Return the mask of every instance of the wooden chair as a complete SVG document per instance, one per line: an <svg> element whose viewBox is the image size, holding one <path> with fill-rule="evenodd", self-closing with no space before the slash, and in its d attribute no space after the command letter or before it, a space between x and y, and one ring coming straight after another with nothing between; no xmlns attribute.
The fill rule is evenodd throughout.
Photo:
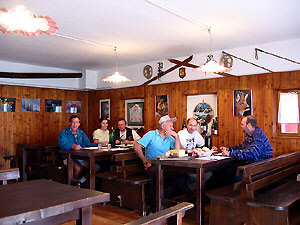
<svg viewBox="0 0 300 225"><path fill-rule="evenodd" d="M146 216L146 187L149 181L146 175L141 162L138 158L135 152L129 152L127 153L122 153L116 154L112 156L112 160L118 164L113 166L112 166L109 172L104 172L96 174L96 177L100 180L99 185L100 190L111 194L111 202L120 202L120 205L134 210L138 210L141 215Z"/></svg>
<svg viewBox="0 0 300 225"><path fill-rule="evenodd" d="M142 218L131 222L126 224L127 225L145 225L156 224L154 225L162 224L166 224L166 220L171 217L174 216L176 216L176 224L181 225L182 223L182 219L184 216L186 211L194 207L194 205L190 203L184 202L177 205L158 212L148 216Z"/></svg>
<svg viewBox="0 0 300 225"><path fill-rule="evenodd" d="M20 177L20 173L18 168L10 168L12 169L8 169L0 170L0 182L1 180L3 185L7 185L7 181L10 180L18 180Z"/></svg>

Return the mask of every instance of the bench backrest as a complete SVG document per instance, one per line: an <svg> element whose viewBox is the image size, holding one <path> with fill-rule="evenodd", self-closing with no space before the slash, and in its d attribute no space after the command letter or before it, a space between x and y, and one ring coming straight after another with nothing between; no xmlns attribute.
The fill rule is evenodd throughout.
<svg viewBox="0 0 300 225"><path fill-rule="evenodd" d="M153 214L134 221L126 224L127 225L145 225L154 224L156 225L161 224L165 224L166 219L176 215L177 217L177 224L182 224L182 218L184 217L185 211L186 211L194 207L195 206L191 203L184 202L177 205L158 212Z"/></svg>
<svg viewBox="0 0 300 225"><path fill-rule="evenodd" d="M241 189L241 195L248 199L253 199L259 191L261 191L265 188L271 188L277 184L284 182L286 179L300 171L300 152L296 152L287 154L272 158L258 162L238 167L238 174L242 174Z"/></svg>
<svg viewBox="0 0 300 225"><path fill-rule="evenodd" d="M129 152L127 153L123 153L115 154L112 156L112 160L118 163L117 164L117 165L112 167L112 170L117 173L120 178L124 178L125 179L129 176L140 174L144 172L142 164L135 152Z"/></svg>

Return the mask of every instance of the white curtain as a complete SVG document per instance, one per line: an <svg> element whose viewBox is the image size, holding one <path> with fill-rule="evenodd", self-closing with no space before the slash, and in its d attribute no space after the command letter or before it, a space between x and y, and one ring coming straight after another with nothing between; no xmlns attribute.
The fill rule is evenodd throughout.
<svg viewBox="0 0 300 225"><path fill-rule="evenodd" d="M290 93L280 93L280 97L278 115L278 123L281 124L298 124L299 122L299 110L298 93L292 92L288 92Z"/></svg>

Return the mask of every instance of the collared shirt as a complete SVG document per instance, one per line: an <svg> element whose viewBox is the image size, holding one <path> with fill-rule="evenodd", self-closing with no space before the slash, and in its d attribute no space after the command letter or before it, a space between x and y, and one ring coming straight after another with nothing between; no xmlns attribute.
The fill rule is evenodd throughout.
<svg viewBox="0 0 300 225"><path fill-rule="evenodd" d="M74 137L75 143L77 145L78 136L78 132L79 132L77 128L74 134L73 132L70 127L70 130Z"/></svg>
<svg viewBox="0 0 300 225"><path fill-rule="evenodd" d="M139 144L143 145L146 149L146 155L145 153L146 158L155 159L157 159L158 156L161 156L167 151L174 148L175 144L175 139L171 136L167 136L164 140L161 136L158 131L159 130L152 130L145 134L138 142Z"/></svg>
<svg viewBox="0 0 300 225"><path fill-rule="evenodd" d="M266 135L264 133L260 128L256 128L250 135L246 135L243 144L235 146L231 146L229 147L230 155L234 157L239 160L244 160L248 163L259 161L266 159L271 158L273 150Z"/></svg>

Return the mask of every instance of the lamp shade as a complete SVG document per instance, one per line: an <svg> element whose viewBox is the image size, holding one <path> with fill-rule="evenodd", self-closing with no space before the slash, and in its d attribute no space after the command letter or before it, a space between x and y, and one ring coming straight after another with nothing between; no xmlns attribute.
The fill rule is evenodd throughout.
<svg viewBox="0 0 300 225"><path fill-rule="evenodd" d="M0 29L4 34L7 33L12 34L13 32L17 33L21 33L27 36L37 36L42 33L47 33L45 34L51 35L56 32L58 28L54 20L47 16L46 17L40 16L36 16L25 8L22 4L13 9L9 10L8 11L4 9L0 9Z"/></svg>
<svg viewBox="0 0 300 225"><path fill-rule="evenodd" d="M228 68L223 66L219 64L213 59L212 55L211 55L209 56L208 57L209 61L207 61L204 65L193 69L194 72L203 72L207 73L209 72L214 73L227 72L231 71L231 68Z"/></svg>
<svg viewBox="0 0 300 225"><path fill-rule="evenodd" d="M114 74L103 79L102 80L103 82L116 83L125 83L131 81L130 79L122 75L118 72L115 72Z"/></svg>

